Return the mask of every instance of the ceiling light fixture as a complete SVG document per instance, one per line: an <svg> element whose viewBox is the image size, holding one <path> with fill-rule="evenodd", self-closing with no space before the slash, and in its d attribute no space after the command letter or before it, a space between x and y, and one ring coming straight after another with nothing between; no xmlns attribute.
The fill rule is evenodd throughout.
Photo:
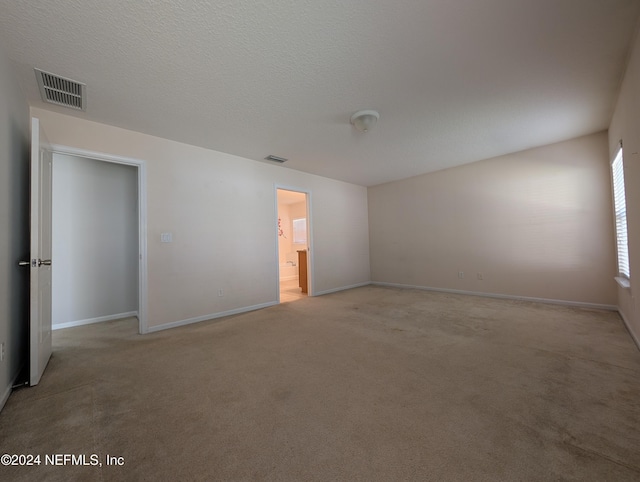
<svg viewBox="0 0 640 482"><path fill-rule="evenodd" d="M351 116L350 122L361 132L366 132L371 129L379 118L379 112L372 110L363 110L357 112Z"/></svg>

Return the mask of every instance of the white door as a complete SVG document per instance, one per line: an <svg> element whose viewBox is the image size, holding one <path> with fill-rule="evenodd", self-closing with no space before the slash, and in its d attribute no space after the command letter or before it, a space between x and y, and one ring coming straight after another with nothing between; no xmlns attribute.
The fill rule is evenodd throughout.
<svg viewBox="0 0 640 482"><path fill-rule="evenodd" d="M51 228L52 210L51 206L52 192L52 152L47 149L48 145L37 118L32 118L31 133L31 160L30 235L31 239L30 250L30 386L38 384L52 354L52 342L51 338L52 328L51 305L52 300L51 269Z"/></svg>

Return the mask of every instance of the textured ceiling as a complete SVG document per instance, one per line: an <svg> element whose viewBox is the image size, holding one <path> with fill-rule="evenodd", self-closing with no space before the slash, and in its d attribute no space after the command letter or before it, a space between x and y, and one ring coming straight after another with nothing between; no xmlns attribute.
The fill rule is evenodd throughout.
<svg viewBox="0 0 640 482"><path fill-rule="evenodd" d="M31 105L258 160L272 154L290 159L282 166L364 185L373 185L596 132L607 128L640 9L639 0L327 0L243 0L207 2L188 0L37 0L28 1L0 0L0 43L14 63ZM88 96L86 113L40 104L33 66L86 83ZM378 109L381 118L371 132L359 133L348 123L352 113L361 109Z"/></svg>

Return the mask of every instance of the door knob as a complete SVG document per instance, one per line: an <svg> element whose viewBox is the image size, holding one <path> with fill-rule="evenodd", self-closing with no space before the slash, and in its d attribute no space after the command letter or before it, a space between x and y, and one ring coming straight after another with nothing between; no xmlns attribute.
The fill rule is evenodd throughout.
<svg viewBox="0 0 640 482"><path fill-rule="evenodd" d="M32 259L34 260L28 261L20 261L18 262L18 266L23 267L39 267L43 265L47 266L51 266L52 264L52 260L48 259L48 260L37 259L39 260Z"/></svg>

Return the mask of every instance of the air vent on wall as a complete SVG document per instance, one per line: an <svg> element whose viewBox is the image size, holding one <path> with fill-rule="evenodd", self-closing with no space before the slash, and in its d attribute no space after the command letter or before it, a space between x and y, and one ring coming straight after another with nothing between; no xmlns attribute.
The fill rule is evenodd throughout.
<svg viewBox="0 0 640 482"><path fill-rule="evenodd" d="M267 160L274 161L274 162L283 163L287 161L288 159L272 155L269 155L263 159Z"/></svg>
<svg viewBox="0 0 640 482"><path fill-rule="evenodd" d="M86 110L86 84L36 69L34 68L36 75L41 95L43 101L50 103L83 111Z"/></svg>

